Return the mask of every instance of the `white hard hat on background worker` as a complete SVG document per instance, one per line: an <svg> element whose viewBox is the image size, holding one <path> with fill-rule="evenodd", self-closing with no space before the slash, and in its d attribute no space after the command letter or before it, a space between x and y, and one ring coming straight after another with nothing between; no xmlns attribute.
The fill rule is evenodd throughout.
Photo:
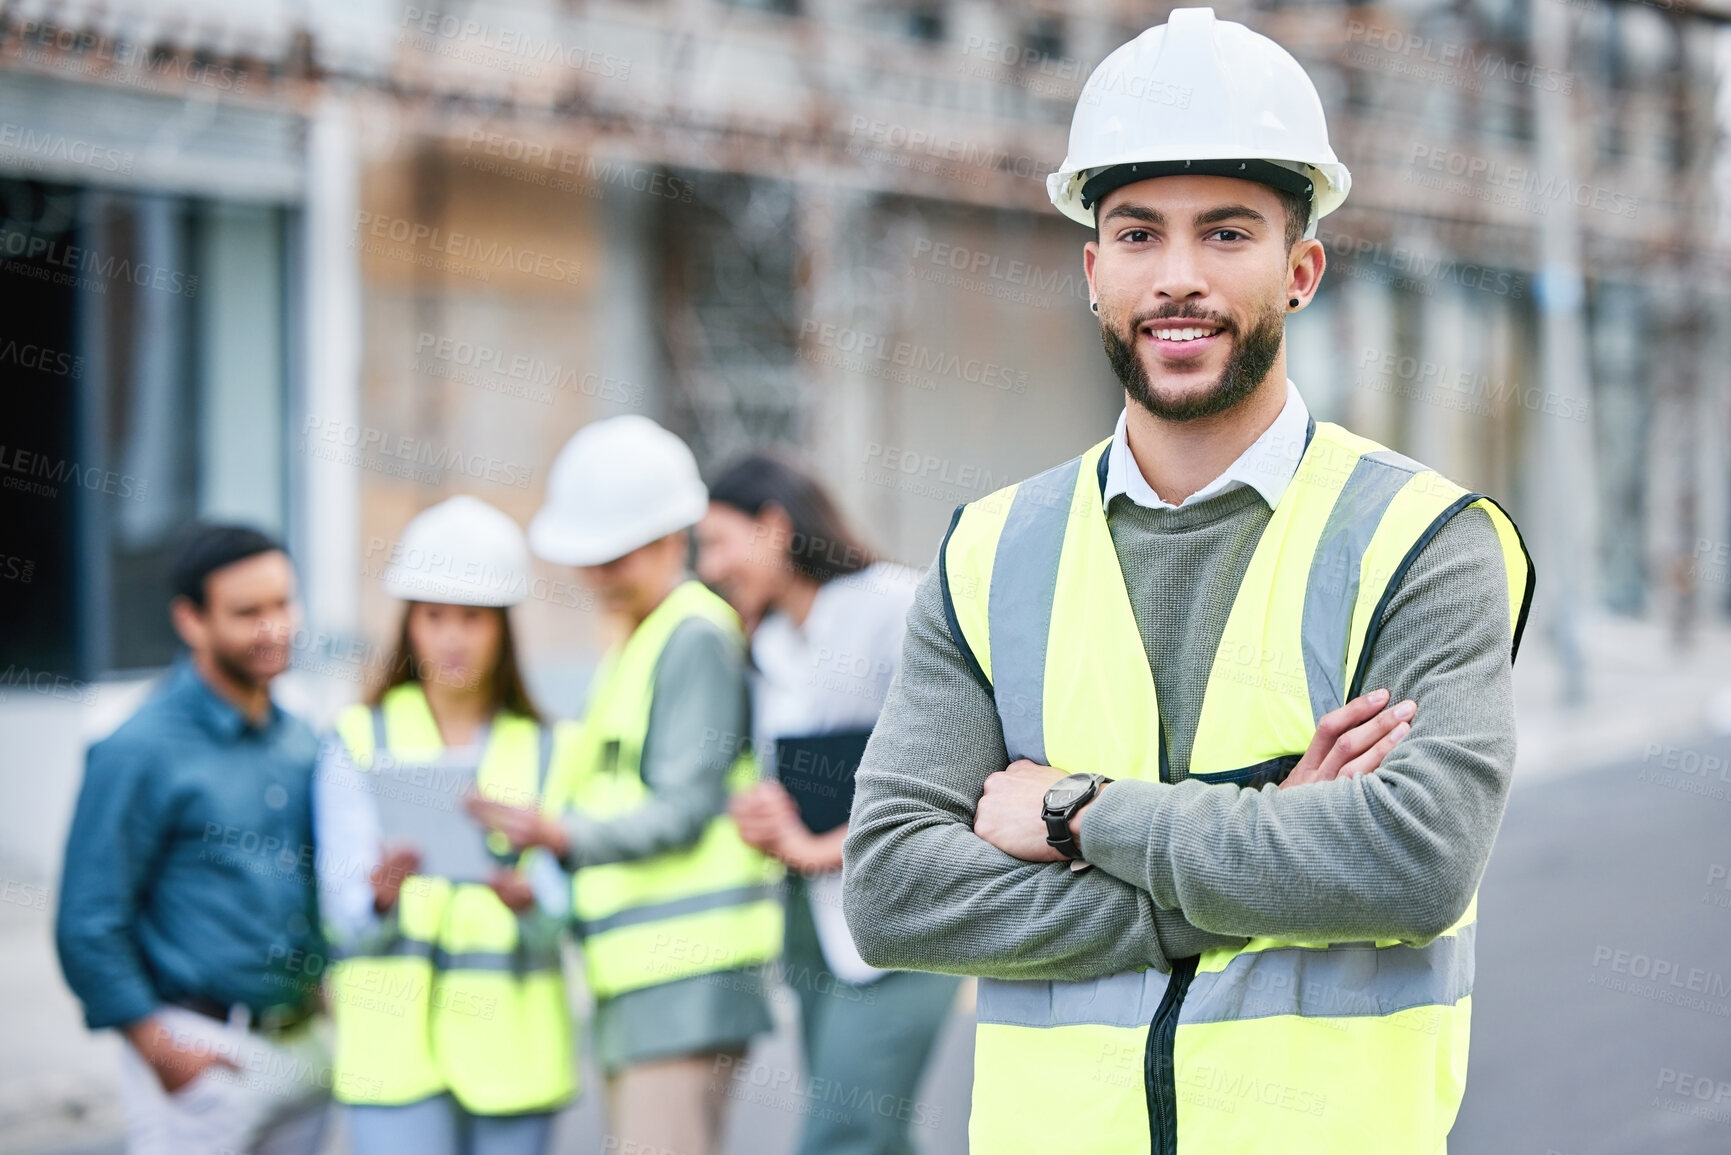
<svg viewBox="0 0 1731 1155"><path fill-rule="evenodd" d="M1321 100L1303 67L1278 43L1236 22L1217 20L1211 7L1172 10L1167 24L1151 28L1107 56L1089 77L1076 107L1064 163L1046 179L1049 196L1059 210L1079 223L1095 225L1094 207L1112 189L1140 180L1173 175L1216 175L1250 179L1310 198L1311 212L1305 236L1313 235L1317 221L1343 203L1351 184L1350 174L1331 149Z"/></svg>
<svg viewBox="0 0 1731 1155"><path fill-rule="evenodd" d="M525 538L515 521L502 511L473 496L459 495L421 511L406 527L380 580L387 595L409 601L493 607L514 606L526 598L531 562Z"/></svg>
<svg viewBox="0 0 1731 1155"><path fill-rule="evenodd" d="M530 522L529 543L537 557L555 563L576 566L602 565L674 532L695 525L707 510L708 494L692 452L682 439L645 416L625 415L592 423L579 430L563 448L549 473L545 503Z"/></svg>

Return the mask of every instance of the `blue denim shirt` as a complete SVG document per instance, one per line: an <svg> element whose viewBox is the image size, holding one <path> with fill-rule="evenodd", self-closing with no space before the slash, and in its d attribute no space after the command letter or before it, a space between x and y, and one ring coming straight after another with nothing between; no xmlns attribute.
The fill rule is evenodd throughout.
<svg viewBox="0 0 1731 1155"><path fill-rule="evenodd" d="M259 727L210 689L188 661L181 660L158 693L112 735L91 747L68 839L58 907L56 941L63 971L92 1029L124 1025L151 1014L161 1003L187 998L264 1008L302 1003L316 986L323 962L316 897L309 794L318 745L311 727L272 704L269 719Z"/></svg>

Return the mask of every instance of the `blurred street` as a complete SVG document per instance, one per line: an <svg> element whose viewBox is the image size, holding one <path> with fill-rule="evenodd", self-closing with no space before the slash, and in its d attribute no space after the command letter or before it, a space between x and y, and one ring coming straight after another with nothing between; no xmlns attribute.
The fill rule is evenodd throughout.
<svg viewBox="0 0 1731 1155"><path fill-rule="evenodd" d="M1731 890L1724 885L1731 854L1731 742L1722 740L1678 746L1720 767L1709 773L1664 770L1663 757L1637 758L1515 790L1481 891L1471 1068L1466 1099L1449 1146L1454 1155L1635 1155L1721 1155L1731 1149L1731 1094L1719 1093L1731 1080Z"/></svg>

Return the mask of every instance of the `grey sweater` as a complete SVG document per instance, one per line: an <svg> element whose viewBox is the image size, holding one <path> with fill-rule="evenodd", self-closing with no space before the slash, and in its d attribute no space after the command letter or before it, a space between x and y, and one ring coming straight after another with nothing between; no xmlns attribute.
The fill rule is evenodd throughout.
<svg viewBox="0 0 1731 1155"><path fill-rule="evenodd" d="M1079 841L1095 869L1073 874L1064 864L1026 864L973 835L972 815L988 775L1004 768L1008 757L991 697L970 674L947 626L935 565L923 581L910 615L901 668L859 771L845 855L845 915L864 958L873 965L997 977L1077 980L1148 967L1261 935L1341 941L1386 938L1423 944L1463 914L1484 870L1506 799L1516 750L1503 556L1489 518L1477 508L1457 513L1422 550L1388 600L1363 689L1383 688L1419 704L1412 728L1375 774L1348 781L1257 791L1185 780L1204 684L1235 593L1271 511L1257 491L1245 486L1183 509L1147 509L1118 496L1107 517L1167 726L1172 782L1117 780L1084 812ZM1085 768L1117 777L1119 767L1099 766Z"/></svg>

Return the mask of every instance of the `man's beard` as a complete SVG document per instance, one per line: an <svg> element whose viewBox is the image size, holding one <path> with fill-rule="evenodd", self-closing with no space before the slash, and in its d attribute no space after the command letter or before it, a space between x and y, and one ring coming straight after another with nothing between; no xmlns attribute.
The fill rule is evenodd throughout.
<svg viewBox="0 0 1731 1155"><path fill-rule="evenodd" d="M1131 399L1158 417L1173 422L1192 421L1230 410L1248 398L1267 376L1280 352L1284 323L1283 313L1272 305L1259 316L1249 332L1241 335L1237 325L1228 317L1191 308L1170 309L1134 316L1128 328L1133 337L1128 341L1103 317L1100 331L1109 362ZM1204 320L1218 325L1235 344L1218 380L1206 391L1179 399L1156 397L1136 346L1141 326L1149 321L1176 318Z"/></svg>
<svg viewBox="0 0 1731 1155"><path fill-rule="evenodd" d="M256 690L268 685L275 675L259 676L247 662L252 655L251 649L229 652L214 646L210 649L211 661L229 682L249 690Z"/></svg>

